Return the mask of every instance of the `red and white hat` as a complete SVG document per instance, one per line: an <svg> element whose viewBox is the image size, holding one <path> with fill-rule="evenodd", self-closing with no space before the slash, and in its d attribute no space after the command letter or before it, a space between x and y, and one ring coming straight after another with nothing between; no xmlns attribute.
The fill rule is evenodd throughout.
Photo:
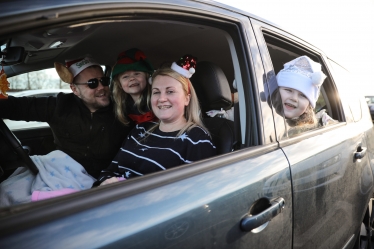
<svg viewBox="0 0 374 249"><path fill-rule="evenodd" d="M69 60L65 60L66 66L68 69L73 75L73 77L75 77L81 72L85 69L89 67L94 65L101 66L100 64L93 59L90 55L86 55L84 58L74 59Z"/></svg>
<svg viewBox="0 0 374 249"><path fill-rule="evenodd" d="M197 58L191 55L187 54L180 58L177 62L173 62L170 68L177 72L183 76L187 78L191 78L195 71L197 60Z"/></svg>

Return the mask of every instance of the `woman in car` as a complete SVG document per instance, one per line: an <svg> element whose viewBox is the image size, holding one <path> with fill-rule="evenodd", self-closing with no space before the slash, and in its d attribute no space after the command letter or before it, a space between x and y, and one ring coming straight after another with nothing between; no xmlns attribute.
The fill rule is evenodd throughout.
<svg viewBox="0 0 374 249"><path fill-rule="evenodd" d="M150 91L150 84L148 84L148 79L153 72L153 67L143 52L136 48L132 48L123 52L118 55L117 61L113 68L111 76L113 80L113 97L115 104L115 114L119 121L126 125L130 123L129 118L137 124L148 121L157 121L149 106L147 97Z"/></svg>
<svg viewBox="0 0 374 249"><path fill-rule="evenodd" d="M150 100L153 111L159 122L148 122L137 125L130 133L117 154L108 168L103 170L94 186L107 184L113 182L119 181L119 177L127 179L174 167L183 164L189 163L216 155L216 150L211 140L210 135L201 120L199 113L199 103L194 89L189 79L194 72L196 64L196 59L191 56L184 56L176 63L174 62L171 67L161 68L154 73Z"/></svg>
<svg viewBox="0 0 374 249"><path fill-rule="evenodd" d="M283 114L289 126L294 128L295 132L299 132L303 130L315 128L319 126L323 126L335 122L333 119L326 114L325 110L321 110L319 113L315 114L314 109L320 93L320 89L326 77L321 70L321 65L313 61L307 56L302 56L284 64L284 68L274 77L269 81L270 91L272 92L271 96L273 105L277 113L281 115Z"/></svg>

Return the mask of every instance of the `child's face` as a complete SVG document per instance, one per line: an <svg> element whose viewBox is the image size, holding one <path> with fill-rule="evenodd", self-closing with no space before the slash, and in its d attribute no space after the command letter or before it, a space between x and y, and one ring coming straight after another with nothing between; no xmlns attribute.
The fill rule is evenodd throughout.
<svg viewBox="0 0 374 249"><path fill-rule="evenodd" d="M310 103L309 102L308 98L301 92L295 89L286 87L279 87L279 91L282 99L282 104L285 117L288 119L296 118L303 114L306 110Z"/></svg>
<svg viewBox="0 0 374 249"><path fill-rule="evenodd" d="M146 86L147 83L146 74L145 72L137 71L127 71L118 75L118 79L124 92L128 93L133 99L135 101L141 96L142 92Z"/></svg>

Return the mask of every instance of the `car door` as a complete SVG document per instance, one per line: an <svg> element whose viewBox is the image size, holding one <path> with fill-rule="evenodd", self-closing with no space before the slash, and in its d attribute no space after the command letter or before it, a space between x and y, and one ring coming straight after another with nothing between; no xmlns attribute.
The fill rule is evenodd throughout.
<svg viewBox="0 0 374 249"><path fill-rule="evenodd" d="M293 206L289 164L276 139L272 113L267 103L261 101L261 95L264 91L263 82L264 71L260 55L248 17L225 9L190 1L173 4L169 1L158 1L155 11L150 4L147 13L156 12L158 20L163 19L160 10L164 8L165 19L175 19L179 24L189 26L197 23L225 29L229 49L236 82L238 86L240 115L240 149L208 159L139 178L79 192L70 195L34 203L25 204L0 210L0 244L5 248L171 248L291 248L292 240L292 214ZM142 20L139 15L144 6L139 4L135 20ZM131 4L132 10L137 8L137 4ZM184 19L178 19L178 14L183 15ZM187 13L191 15L190 19L186 19ZM167 15L171 9L173 14ZM153 19L145 19L146 23ZM116 11L120 8L118 3Z"/></svg>
<svg viewBox="0 0 374 249"><path fill-rule="evenodd" d="M253 24L260 45L262 57L267 61L266 66L266 71L279 71L279 66L288 61L287 56L294 54L312 56L323 65L323 71L328 76L322 88L320 98L325 103L324 107L334 119L341 121L330 126L303 133L295 137L288 136L280 139L280 145L290 163L291 171L294 207L293 234L293 248L350 248L354 244L373 185L373 180L368 156L361 152L367 148L365 137L366 128L351 119L351 110L339 101L348 101L342 94L348 85L343 85L332 78L330 70L326 67L325 58L320 55L318 50L305 45L302 41L292 38L286 33L255 20L251 20ZM356 109L356 115L361 116L361 109ZM285 51L282 58L280 51ZM340 93L340 98L335 97Z"/></svg>

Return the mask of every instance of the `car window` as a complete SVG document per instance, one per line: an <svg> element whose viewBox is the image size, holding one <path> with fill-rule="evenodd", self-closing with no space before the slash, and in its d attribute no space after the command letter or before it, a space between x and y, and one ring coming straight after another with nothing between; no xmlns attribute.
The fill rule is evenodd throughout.
<svg viewBox="0 0 374 249"><path fill-rule="evenodd" d="M365 96L365 99L368 104L374 104L374 96Z"/></svg>
<svg viewBox="0 0 374 249"><path fill-rule="evenodd" d="M220 22L203 24L191 17L188 21L180 22L165 20L161 22L148 20L131 23L105 21L90 25L88 31L102 35L116 36L118 30L125 30L122 35L126 37L130 36L142 40L143 34L137 30L145 29L157 31L153 35L165 41L163 46L168 47L169 53L152 49L152 41L142 47L155 68L177 59L186 52L197 56L198 60L196 73L192 76L191 81L196 91L200 104L204 124L210 133L219 154L223 154L254 145L259 145L258 132L256 125L259 121L254 116L254 112L248 112L245 99L256 99L250 95L255 93L243 90L250 81L250 76L247 70L249 63L240 43L240 35L235 24L220 25ZM61 81L53 68L48 70L34 71L9 78L11 95L26 96L39 96L46 94L53 94L57 91L68 90L69 85ZM14 121L6 120L6 124L13 130L46 125L46 123ZM116 44L116 48L107 48L109 55L104 55L114 61L120 49L129 49L121 43ZM273 123L271 116L267 125L274 131ZM189 34L191 42L185 42L185 34ZM75 47L77 55L84 43ZM111 67L107 66L104 72L109 76ZM168 34L176 31L174 38L168 38ZM62 33L71 27L60 27ZM182 41L186 46L180 47L176 45ZM61 32L57 28L51 31L56 33ZM246 125L249 119L251 123L251 128ZM214 47L209 39L215 39ZM36 93L41 90L50 92ZM217 72L221 77L215 78ZM97 61L106 61L101 58ZM255 110L254 104L250 107ZM110 60L107 64L113 64ZM32 52L37 55L38 51Z"/></svg>
<svg viewBox="0 0 374 249"><path fill-rule="evenodd" d="M344 68L335 62L331 60L328 61L332 64L332 68L335 74L335 76L340 84L345 85L345 87L341 87L342 91L340 94L342 98L346 99L346 103L348 103L350 112L355 122L357 122L361 120L362 116L362 111L361 102L359 98L358 88L354 87L348 87L348 85L353 85L353 80L354 80L349 72Z"/></svg>
<svg viewBox="0 0 374 249"><path fill-rule="evenodd" d="M55 69L52 68L36 71L26 73L11 77L8 78L8 82L10 83L10 92L18 91L23 90L58 89L70 89L69 85L63 82L59 77Z"/></svg>
<svg viewBox="0 0 374 249"><path fill-rule="evenodd" d="M251 74L249 69L252 65L248 60L247 54L243 50L240 36L236 24L222 25L220 22L204 25L192 18L185 22L175 22L166 20L161 23L152 21L138 22L104 22L96 24L101 30L101 35L107 33L111 36L118 36L118 30L124 30L123 35L143 40L143 34L135 30L141 29L154 30L156 37L160 32L160 37L168 42L163 46L168 47L170 54L151 49L144 49L155 67L177 59L185 53L190 53L198 57L197 69L191 80L200 102L203 121L209 131L219 156L257 145L262 145L261 137L271 138L269 142L276 143L275 137L266 135L274 133L274 124L271 111L264 113L264 134L260 134L261 113L256 112L255 99L252 95L256 94L251 87ZM9 78L12 90L19 90L17 94L25 96L38 96L37 89L48 91L48 87L59 88L68 88L67 84L61 81L56 77L54 69L41 72L33 72ZM15 121L6 120L6 124L11 130L16 131L37 127L48 126L48 123ZM287 178L288 165L279 150L274 158L278 158L276 163L272 163L272 168L276 164L286 172L280 178ZM111 58L115 59L120 49L128 49L120 42L116 49L107 49L111 54ZM204 162L200 165L198 161L195 165L196 170L204 170ZM177 30L181 30L184 32L178 32L171 38L167 35ZM251 167L247 170L257 168L262 169L263 165L255 166L248 163ZM191 42L185 42L185 34L189 34ZM175 46L180 42L184 43L183 47ZM149 40L149 45L143 45L152 47L153 42ZM212 116L207 112L220 113ZM140 182L144 179L132 179ZM88 193L91 189L82 189ZM32 154L37 150L31 148ZM219 157L209 159L220 160ZM95 23L90 27L94 30ZM34 77L41 81L30 79ZM251 199L256 200L257 195ZM214 39L214 45L210 40ZM169 172L163 172L165 176ZM109 70L106 74L111 75Z"/></svg>
<svg viewBox="0 0 374 249"><path fill-rule="evenodd" d="M333 97L336 91L328 72L324 66L323 60L311 52L288 43L272 35L268 35L265 33L264 35L268 50L273 66L274 74L276 75L284 68L284 64L302 56L307 56L313 61L322 65L322 72L326 77L318 91L318 97L315 101L315 105L312 111L308 112L308 107L303 115L307 115L312 117L299 120L295 118L289 119L283 107L282 110L277 110L277 105L273 102L278 101L276 97L272 100L275 115L283 115L285 118L287 133L288 137L296 136L309 131L321 128L327 125L337 124L341 118L338 114L339 112L339 103L337 99ZM281 106L287 108L286 105L291 106L292 111L300 106L301 102L299 100L297 105L292 105L288 103ZM278 95L278 99L282 100L279 93ZM315 116L315 120L313 122L313 115Z"/></svg>
<svg viewBox="0 0 374 249"><path fill-rule="evenodd" d="M66 93L70 93L72 92L68 84L61 81L54 68L49 68L51 69L46 69L22 74L8 78L8 82L10 83L10 89L7 93L8 95L16 97L42 97L57 96L57 94L61 92ZM50 127L47 123L43 122L29 121L31 122L21 121L17 121L5 119L4 121L11 131L26 129L31 128L35 128Z"/></svg>

